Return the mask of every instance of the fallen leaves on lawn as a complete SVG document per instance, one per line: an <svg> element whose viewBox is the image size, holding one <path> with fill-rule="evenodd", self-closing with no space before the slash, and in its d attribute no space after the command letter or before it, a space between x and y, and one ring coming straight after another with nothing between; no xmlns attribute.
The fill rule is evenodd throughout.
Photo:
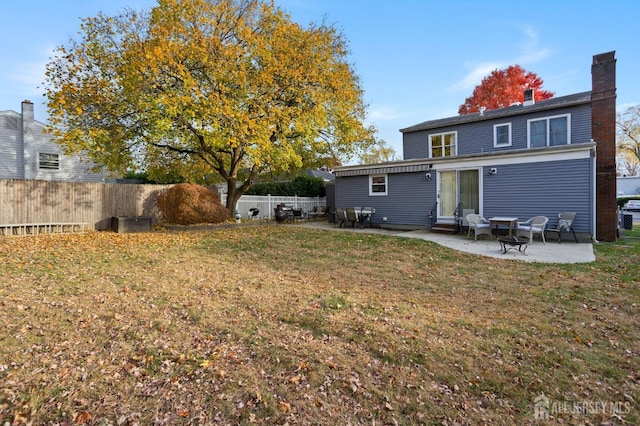
<svg viewBox="0 0 640 426"><path fill-rule="evenodd" d="M103 233L41 236L34 238L0 238L0 328L3 332L0 348L0 424L327 424L490 424L531 422L533 398L542 393L558 400L584 397L637 402L638 387L637 284L612 282L601 268L516 264L460 254L425 242L345 233L330 234L284 226L209 232L127 234ZM564 416L564 424L580 423L585 418ZM631 414L622 417L629 425L639 419ZM614 420L598 417L600 423Z"/></svg>

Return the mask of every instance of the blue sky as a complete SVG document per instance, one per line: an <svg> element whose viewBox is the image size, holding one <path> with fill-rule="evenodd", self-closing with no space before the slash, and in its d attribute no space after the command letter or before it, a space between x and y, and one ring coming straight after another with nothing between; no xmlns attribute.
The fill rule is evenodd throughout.
<svg viewBox="0 0 640 426"><path fill-rule="evenodd" d="M617 61L617 96L618 111L640 103L640 51L637 26L640 21L640 2L619 0L600 1L588 0L573 1L553 0L526 1L352 0L274 0L300 24L326 22L339 28L349 41L352 62L361 82L369 108L369 122L378 127L378 137L395 149L398 159L402 159L402 138L399 129L428 120L456 115L459 106L481 80L493 70L517 64L539 75L544 81L544 88L560 96L591 90L590 69L593 55L615 50ZM34 0L29 2L5 2L0 20L0 42L3 60L0 69L0 110L20 110L20 104L25 98L35 102L36 118L42 121L47 119L42 86L45 66L55 46L64 44L79 31L80 17L94 16L100 11L113 15L125 7L140 9L154 6L155 0Z"/></svg>

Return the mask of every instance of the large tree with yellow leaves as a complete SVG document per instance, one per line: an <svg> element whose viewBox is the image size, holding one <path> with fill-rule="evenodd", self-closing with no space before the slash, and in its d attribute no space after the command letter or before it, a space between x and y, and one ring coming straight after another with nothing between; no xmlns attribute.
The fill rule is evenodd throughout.
<svg viewBox="0 0 640 426"><path fill-rule="evenodd" d="M155 170L176 169L196 182L203 176L214 172L227 182L227 208L232 212L239 198L262 173L285 173L292 170L347 160L364 151L374 143L373 128L365 126L366 108L360 83L349 62L346 40L333 26L311 24L307 29L296 23L282 10L263 0L161 0L148 12L125 10L116 17L100 15L82 20L80 38L58 48L47 67L46 88L52 133L69 152L87 152L95 161L116 172L140 167Z"/></svg>

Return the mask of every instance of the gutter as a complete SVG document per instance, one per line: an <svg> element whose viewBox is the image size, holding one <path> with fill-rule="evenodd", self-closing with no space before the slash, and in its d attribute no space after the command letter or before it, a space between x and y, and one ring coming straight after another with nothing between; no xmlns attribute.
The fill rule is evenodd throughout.
<svg viewBox="0 0 640 426"><path fill-rule="evenodd" d="M341 166L334 168L335 177L390 173L397 173L420 172L440 168L452 167L459 164L472 162L479 166L493 164L502 164L527 162L526 158L533 160L535 156L540 158L557 155L584 154L586 150L591 155L595 155L596 142L591 142L540 148L527 148L486 153L472 154L441 158L424 158L374 164Z"/></svg>

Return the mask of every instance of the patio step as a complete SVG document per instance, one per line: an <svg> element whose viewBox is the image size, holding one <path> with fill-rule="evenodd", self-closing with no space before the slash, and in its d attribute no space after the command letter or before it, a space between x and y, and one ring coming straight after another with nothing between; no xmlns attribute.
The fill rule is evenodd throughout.
<svg viewBox="0 0 640 426"><path fill-rule="evenodd" d="M455 224L447 223L437 223L431 228L431 232L438 233L452 233L452 234L456 232L456 228Z"/></svg>

